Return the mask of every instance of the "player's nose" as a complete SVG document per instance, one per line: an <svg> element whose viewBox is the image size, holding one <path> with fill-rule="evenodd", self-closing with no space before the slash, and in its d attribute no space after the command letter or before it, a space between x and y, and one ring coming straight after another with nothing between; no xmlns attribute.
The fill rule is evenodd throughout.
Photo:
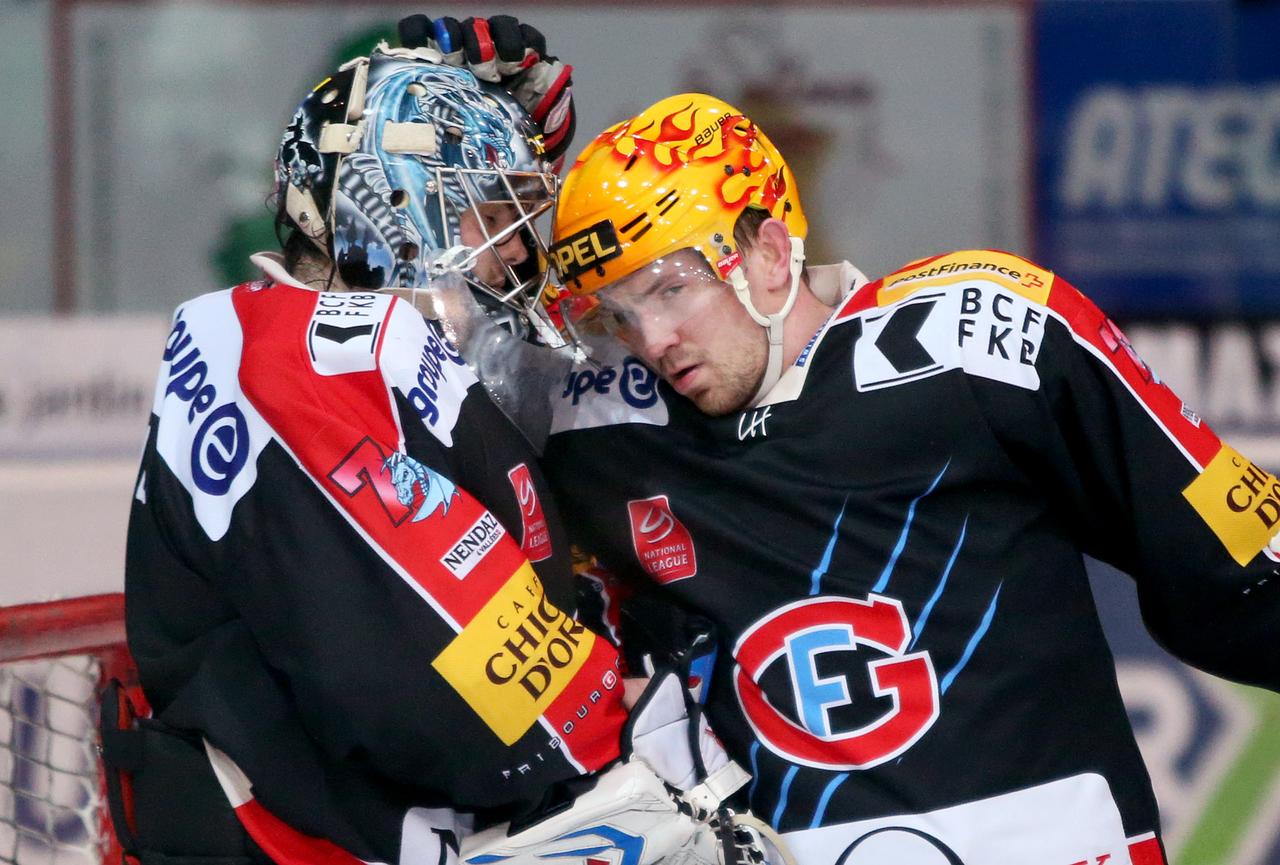
<svg viewBox="0 0 1280 865"><path fill-rule="evenodd" d="M661 360L671 349L679 343L679 335L676 329L667 326L660 321L642 319L633 330L631 341L633 350L652 368L661 369Z"/></svg>
<svg viewBox="0 0 1280 865"><path fill-rule="evenodd" d="M512 267L518 266L527 260L529 253L518 231L497 246L500 257L505 264Z"/></svg>

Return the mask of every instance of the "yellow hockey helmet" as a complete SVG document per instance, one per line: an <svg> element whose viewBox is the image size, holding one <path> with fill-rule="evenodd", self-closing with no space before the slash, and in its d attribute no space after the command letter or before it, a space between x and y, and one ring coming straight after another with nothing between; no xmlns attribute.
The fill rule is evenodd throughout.
<svg viewBox="0 0 1280 865"><path fill-rule="evenodd" d="M749 207L760 208L786 223L792 236L803 240L808 228L794 180L785 161L767 137L739 110L714 97L694 93L667 97L635 116L604 131L586 147L563 180L555 217L552 259L570 295L588 295L670 253L686 248L697 248L723 279L737 283L742 257L732 234L737 218Z"/></svg>

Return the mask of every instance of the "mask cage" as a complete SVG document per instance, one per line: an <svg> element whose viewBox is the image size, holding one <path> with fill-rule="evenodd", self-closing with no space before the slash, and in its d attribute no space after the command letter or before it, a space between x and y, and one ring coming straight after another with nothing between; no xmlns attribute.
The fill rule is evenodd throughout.
<svg viewBox="0 0 1280 865"><path fill-rule="evenodd" d="M546 318L538 302L549 281L549 246L550 222L558 192L558 180L552 173L488 169L441 167L435 170L435 190L428 185L427 194L434 193L445 223L449 225L457 254L450 256L449 267L460 272L473 290L527 317ZM487 256L498 265L504 278L503 285L490 285L476 274L476 268ZM461 224L468 212L473 214L473 223L483 240L478 245L468 246L461 237ZM485 205L508 205L499 223L491 228L487 223ZM512 262L513 250L508 246L515 238L524 254L520 261Z"/></svg>

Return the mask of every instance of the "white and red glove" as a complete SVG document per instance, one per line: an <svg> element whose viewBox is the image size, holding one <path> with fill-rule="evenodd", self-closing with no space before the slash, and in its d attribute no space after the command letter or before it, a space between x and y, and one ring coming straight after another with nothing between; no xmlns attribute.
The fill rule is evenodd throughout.
<svg viewBox="0 0 1280 865"><path fill-rule="evenodd" d="M569 802L531 822L499 824L463 838L459 858L462 865L547 865L554 862L619 861L628 865L796 865L780 838L768 827L751 818L746 821L725 808L712 815L699 814L641 761L618 763L596 777L594 785Z"/></svg>
<svg viewBox="0 0 1280 865"><path fill-rule="evenodd" d="M426 47L438 50L447 64L469 69L478 79L499 84L509 90L542 131L545 159L558 171L574 134L576 119L572 96L572 67L547 53L546 40L540 31L507 15L497 15L486 18L468 18L460 22L452 17L431 18L424 14L414 14L399 20L398 30L402 48Z"/></svg>
<svg viewBox="0 0 1280 865"><path fill-rule="evenodd" d="M682 793L682 798L705 812L715 812L726 799L750 780L750 775L730 757L712 731L700 708L691 698L679 675L675 671L667 670L654 675L633 708L623 733L622 756L628 761L637 759L644 762L661 778Z"/></svg>

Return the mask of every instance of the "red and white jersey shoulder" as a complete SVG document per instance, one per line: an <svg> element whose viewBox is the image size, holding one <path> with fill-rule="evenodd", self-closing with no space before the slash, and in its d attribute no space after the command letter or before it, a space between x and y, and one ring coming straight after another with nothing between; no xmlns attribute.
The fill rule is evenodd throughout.
<svg viewBox="0 0 1280 865"><path fill-rule="evenodd" d="M471 810L536 801L549 783L603 766L617 756L624 715L617 652L572 617L573 581L559 519L531 448L490 399L440 328L400 298L373 292L319 292L285 282L258 281L195 299L178 308L166 345L131 523L127 589L132 644L149 697L162 720L202 731L249 776L262 797L308 814L309 800L353 803L345 815L360 824L369 777ZM368 774L344 789L302 789L292 781L287 748L263 748L284 727L300 731L299 750L335 788L352 753ZM401 838L343 830L336 822L327 836L365 860L394 861ZM208 595L176 634L177 604ZM191 638L214 641L198 660L186 646ZM464 755L455 747L460 735L470 743Z"/></svg>

